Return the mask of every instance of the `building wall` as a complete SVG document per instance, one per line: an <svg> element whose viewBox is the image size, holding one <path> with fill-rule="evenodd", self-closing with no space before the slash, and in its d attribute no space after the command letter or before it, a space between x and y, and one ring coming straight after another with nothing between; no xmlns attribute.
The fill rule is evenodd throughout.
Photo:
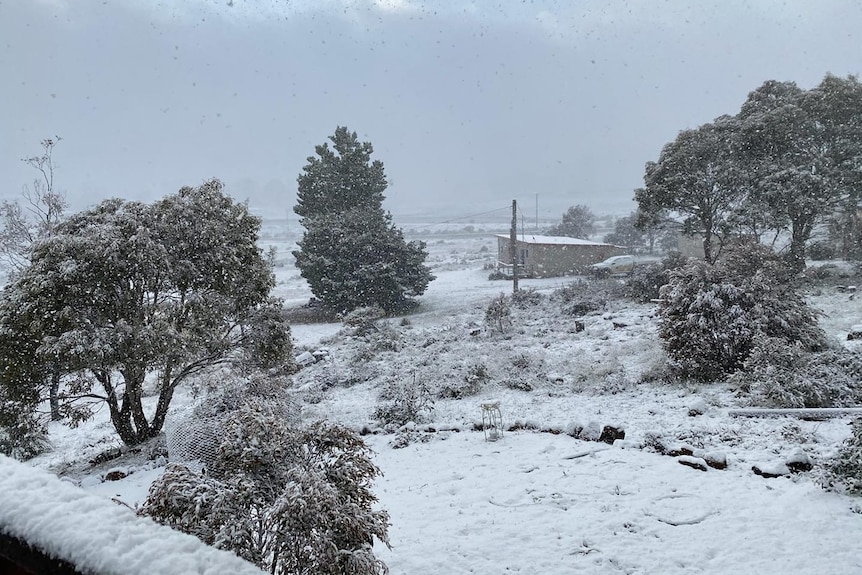
<svg viewBox="0 0 862 575"><path fill-rule="evenodd" d="M624 249L608 244L585 245L539 244L516 241L516 245L523 275L535 277L555 277L585 273L589 265L599 262L611 256L624 254ZM498 238L498 260L505 264L512 264L509 249L510 240L506 238Z"/></svg>

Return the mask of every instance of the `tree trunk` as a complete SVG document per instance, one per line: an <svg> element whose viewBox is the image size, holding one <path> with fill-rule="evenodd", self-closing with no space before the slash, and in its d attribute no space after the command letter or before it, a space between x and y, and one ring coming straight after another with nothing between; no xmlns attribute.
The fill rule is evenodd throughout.
<svg viewBox="0 0 862 575"><path fill-rule="evenodd" d="M61 377L59 366L56 362L52 365L51 378L49 390L50 414L52 421L58 421L62 418L60 413L59 396L59 389Z"/></svg>
<svg viewBox="0 0 862 575"><path fill-rule="evenodd" d="M813 223L797 220L792 223L791 237L789 257L789 263L792 269L795 273L799 273L805 270L805 247L813 228Z"/></svg>
<svg viewBox="0 0 862 575"><path fill-rule="evenodd" d="M164 423L168 409L172 399L173 393L176 385L170 381L169 375L163 379L163 383L160 392L156 410L151 423L150 428L151 435L154 436L161 432Z"/></svg>
<svg viewBox="0 0 862 575"><path fill-rule="evenodd" d="M707 263L711 264L715 263L712 254L712 233L708 228L704 233L703 243L704 259Z"/></svg>
<svg viewBox="0 0 862 575"><path fill-rule="evenodd" d="M112 422L120 438L126 446L133 447L155 436L159 431L153 432L145 417L141 402L142 375L138 382L124 378L125 388L124 394L120 397L114 387L109 374L103 372L95 374L97 379L105 389Z"/></svg>

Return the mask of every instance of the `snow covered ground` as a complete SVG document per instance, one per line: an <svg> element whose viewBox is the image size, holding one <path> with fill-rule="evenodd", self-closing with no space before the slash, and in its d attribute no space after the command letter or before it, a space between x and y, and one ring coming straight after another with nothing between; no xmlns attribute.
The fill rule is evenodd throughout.
<svg viewBox="0 0 862 575"><path fill-rule="evenodd" d="M497 250L493 234L456 229L424 233L436 277L413 315L386 321L382 346L355 336L338 324L292 326L297 351L326 349L330 357L294 376L295 396L308 420L326 417L358 429L380 429L374 415L382 388L416 381L436 390L458 383L479 364L489 376L477 394L457 399L437 399L432 413L412 431L367 435L383 473L374 486L382 507L391 513L391 549L375 547L394 575L531 573L536 574L610 574L741 573L862 574L862 501L822 490L815 484L816 471L767 480L752 473L752 465L778 465L801 450L817 462L832 455L849 432L848 420L737 419L727 411L744 404L727 386L650 383L664 360L655 329L654 307L610 299L603 308L580 316L550 315L549 293L574 279L523 280L520 285L542 294L542 304L514 311L514 325L503 333L482 329L488 302L512 285L486 279ZM31 463L64 475L91 492L135 505L143 501L150 482L161 472L163 462L140 453L95 466L88 461L118 444L105 412L76 429L51 426L54 449ZM824 286L808 299L823 312L823 327L840 340L862 317L858 304L848 293ZM290 258L291 238L262 241L277 248L279 261L277 294L293 305L306 302L310 294ZM661 444L725 456L728 469L697 470L649 447ZM498 400L506 429L517 421L519 430L505 431L500 441L490 442L474 426L482 420L481 403ZM613 445L574 438L565 432L611 424L625 429L626 437ZM177 407L194 400L191 390L180 390L174 401ZM119 481L102 481L111 468L129 474ZM584 331L575 331L574 319L583 322ZM692 406L702 409L703 415L689 415Z"/></svg>

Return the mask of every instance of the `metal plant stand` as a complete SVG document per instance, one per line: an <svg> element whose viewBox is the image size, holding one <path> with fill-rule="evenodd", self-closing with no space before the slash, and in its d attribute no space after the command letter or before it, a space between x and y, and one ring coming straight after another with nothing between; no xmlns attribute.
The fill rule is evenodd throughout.
<svg viewBox="0 0 862 575"><path fill-rule="evenodd" d="M483 429L486 441L496 441L503 436L502 417L498 401L481 403Z"/></svg>

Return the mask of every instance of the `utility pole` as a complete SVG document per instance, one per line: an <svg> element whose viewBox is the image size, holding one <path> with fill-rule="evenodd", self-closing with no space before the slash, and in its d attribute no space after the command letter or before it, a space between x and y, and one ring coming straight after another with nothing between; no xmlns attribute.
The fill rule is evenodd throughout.
<svg viewBox="0 0 862 575"><path fill-rule="evenodd" d="M510 256L512 264L513 292L513 297L518 291L518 273L517 250L516 242L517 240L517 205L516 200L513 199L512 204L512 220L510 232Z"/></svg>

